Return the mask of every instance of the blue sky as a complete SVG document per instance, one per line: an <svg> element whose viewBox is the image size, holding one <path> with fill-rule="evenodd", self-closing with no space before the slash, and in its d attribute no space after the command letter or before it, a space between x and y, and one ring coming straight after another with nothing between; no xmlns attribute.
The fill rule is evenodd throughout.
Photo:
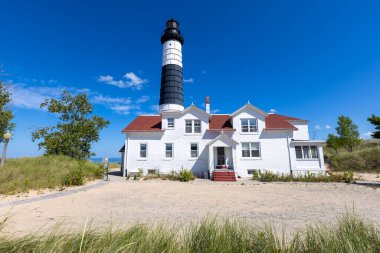
<svg viewBox="0 0 380 253"><path fill-rule="evenodd" d="M47 97L56 97L64 88L74 93L86 92L94 105L96 113L111 121L111 125L101 132L101 141L93 146L93 151L99 156L117 157L124 138L120 131L137 115L155 113L158 101L161 65L161 53L160 35L164 28L166 20L172 17L178 20L186 41L183 48L185 104L189 105L193 102L201 108L206 95L211 95L211 109L218 113L231 113L249 101L267 112L274 109L277 113L310 120L310 136L319 139L324 139L328 133L333 133L337 118L341 114L349 116L357 124L363 137L368 138L368 133L374 129L365 119L373 113L380 114L380 1L185 1L166 2L154 1L97 1L51 0L41 1L1 1L0 61L8 75L1 78L11 84L14 100L11 106L15 114L17 127L8 151L11 157L30 156L41 154L36 143L31 142L31 132L39 127L55 124L56 117L39 108L39 103Z"/></svg>

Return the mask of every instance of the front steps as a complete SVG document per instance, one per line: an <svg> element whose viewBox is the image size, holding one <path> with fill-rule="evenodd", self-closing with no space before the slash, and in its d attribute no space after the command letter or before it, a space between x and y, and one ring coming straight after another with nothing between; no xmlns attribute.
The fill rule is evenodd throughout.
<svg viewBox="0 0 380 253"><path fill-rule="evenodd" d="M214 170L213 173L213 181L223 181L232 182L236 182L236 177L234 171L229 171L223 170L225 171L220 171Z"/></svg>

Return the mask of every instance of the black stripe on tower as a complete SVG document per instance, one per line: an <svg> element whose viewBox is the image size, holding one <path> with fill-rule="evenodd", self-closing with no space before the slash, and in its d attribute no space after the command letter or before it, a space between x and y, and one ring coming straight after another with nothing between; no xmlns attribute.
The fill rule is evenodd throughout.
<svg viewBox="0 0 380 253"><path fill-rule="evenodd" d="M159 105L166 104L175 104L183 106L184 104L183 90L182 75L182 68L178 65L173 64L169 64L162 67L161 81L160 98Z"/></svg>

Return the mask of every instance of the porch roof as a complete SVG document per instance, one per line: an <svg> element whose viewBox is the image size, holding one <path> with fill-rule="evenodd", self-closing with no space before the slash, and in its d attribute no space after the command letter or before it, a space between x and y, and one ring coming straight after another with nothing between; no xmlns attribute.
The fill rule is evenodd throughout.
<svg viewBox="0 0 380 253"><path fill-rule="evenodd" d="M228 146L230 147L234 147L239 144L237 142L228 136L223 132L222 132L214 139L207 144L207 146L212 146L218 141L220 141L224 143Z"/></svg>

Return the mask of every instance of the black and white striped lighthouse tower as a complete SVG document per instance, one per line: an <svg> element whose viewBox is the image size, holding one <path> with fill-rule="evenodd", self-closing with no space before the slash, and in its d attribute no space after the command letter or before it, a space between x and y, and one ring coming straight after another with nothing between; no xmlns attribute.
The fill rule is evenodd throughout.
<svg viewBox="0 0 380 253"><path fill-rule="evenodd" d="M183 81L182 68L182 46L184 42L184 39L179 30L179 23L173 19L171 19L166 22L166 27L161 38L161 42L163 46L162 72L161 77L161 84L159 106L160 113L166 112L184 111Z"/></svg>

